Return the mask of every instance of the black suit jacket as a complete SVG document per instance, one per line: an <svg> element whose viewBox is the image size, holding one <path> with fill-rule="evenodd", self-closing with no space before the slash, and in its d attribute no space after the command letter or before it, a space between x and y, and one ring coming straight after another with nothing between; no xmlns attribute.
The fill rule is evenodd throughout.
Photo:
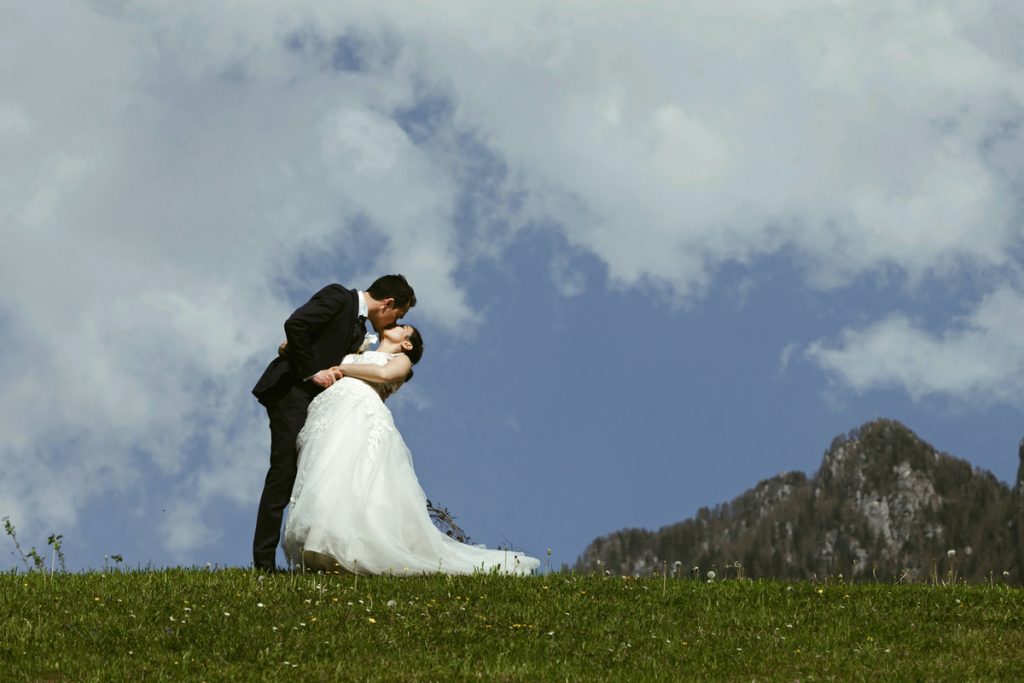
<svg viewBox="0 0 1024 683"><path fill-rule="evenodd" d="M346 354L356 351L365 337L365 328L358 324L358 292L332 283L320 290L305 304L293 312L283 325L288 343L285 354L271 361L252 392L262 402L293 384L300 383L320 370L339 364ZM310 382L311 392L320 390Z"/></svg>

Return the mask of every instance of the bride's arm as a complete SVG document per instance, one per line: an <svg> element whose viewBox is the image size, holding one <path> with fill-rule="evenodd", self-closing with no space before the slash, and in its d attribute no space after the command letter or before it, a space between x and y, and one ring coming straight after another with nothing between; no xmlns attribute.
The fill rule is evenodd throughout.
<svg viewBox="0 0 1024 683"><path fill-rule="evenodd" d="M337 367L344 375L375 383L388 383L405 380L413 366L410 360L405 354L399 354L388 361L386 365L382 366L370 364L342 364Z"/></svg>

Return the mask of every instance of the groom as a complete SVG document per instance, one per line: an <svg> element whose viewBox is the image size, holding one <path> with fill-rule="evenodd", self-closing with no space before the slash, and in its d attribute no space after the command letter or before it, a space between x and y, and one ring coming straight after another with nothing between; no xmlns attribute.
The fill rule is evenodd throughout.
<svg viewBox="0 0 1024 683"><path fill-rule="evenodd" d="M265 407L269 417L271 436L270 464L259 506L253 545L254 564L259 570L274 571L284 507L288 504L297 469L296 439L305 422L307 409L314 396L335 382L336 376L330 368L339 364L345 355L358 350L366 334L365 323L368 319L378 333L393 325L416 304L415 292L402 275L386 275L377 279L366 291L350 290L338 284L327 285L292 314L284 324L287 343L284 353L271 361L252 392Z"/></svg>

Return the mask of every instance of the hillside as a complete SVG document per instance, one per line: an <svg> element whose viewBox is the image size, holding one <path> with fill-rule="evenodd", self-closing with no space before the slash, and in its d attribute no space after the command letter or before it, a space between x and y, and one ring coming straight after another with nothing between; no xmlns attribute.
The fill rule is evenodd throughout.
<svg viewBox="0 0 1024 683"><path fill-rule="evenodd" d="M417 681L611 681L865 681L1019 681L1024 660L1024 591L1001 584L936 586L838 582L703 581L594 575L361 577L350 575L263 575L247 569L209 570L180 568L154 571L66 573L0 573L0 671L4 682L75 681Z"/></svg>
<svg viewBox="0 0 1024 683"><path fill-rule="evenodd" d="M954 570L957 576L976 581L1008 575L1018 583L1024 571L1024 441L1020 450L1021 464L1017 484L1012 489L987 472L937 450L897 421L878 419L833 440L816 474L809 478L801 472L786 473L761 482L729 503L699 510L695 517L654 531L628 528L593 540L576 563L579 571L607 570L632 576L669 571L689 573L693 567L722 569L739 561L744 574L751 577L806 578L842 575L855 578L922 580Z"/></svg>

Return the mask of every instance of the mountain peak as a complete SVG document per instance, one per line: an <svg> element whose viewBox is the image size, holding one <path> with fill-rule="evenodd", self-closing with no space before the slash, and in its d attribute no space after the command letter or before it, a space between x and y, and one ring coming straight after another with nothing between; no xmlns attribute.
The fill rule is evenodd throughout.
<svg viewBox="0 0 1024 683"><path fill-rule="evenodd" d="M989 473L972 467L969 463L938 451L897 420L876 419L833 439L816 474L810 478L799 472L785 473L759 483L729 503L699 510L696 517L658 530L624 530L595 540L578 560L577 569L585 570L601 566L626 574L642 574L679 561L685 566L722 567L739 561L753 577L803 578L843 574L850 576L901 576L922 579L948 559L947 550L957 550L959 576L979 578L1012 569L1019 576L1015 519L1020 497ZM1018 488L1024 471L1024 441L1020 448L1022 474L1018 474Z"/></svg>

